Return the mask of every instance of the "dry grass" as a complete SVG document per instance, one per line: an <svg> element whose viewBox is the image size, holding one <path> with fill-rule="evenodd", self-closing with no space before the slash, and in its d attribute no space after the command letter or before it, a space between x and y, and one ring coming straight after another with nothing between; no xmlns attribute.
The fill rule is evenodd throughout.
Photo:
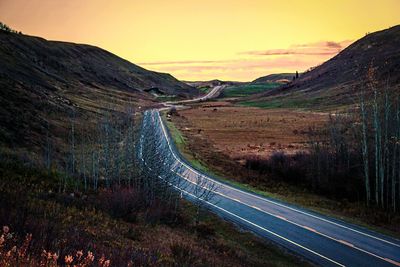
<svg viewBox="0 0 400 267"><path fill-rule="evenodd" d="M116 205L109 190L84 194L77 192L55 193L58 176L12 163L6 164L0 161L0 226L9 225L14 234L5 244L0 230L0 266L17 266L13 263L19 260L21 266L64 266L69 255L74 257L73 265L77 263L76 252L82 250L85 256L89 250L93 252L94 260L86 266L104 266L96 263L104 256L111 261L110 266L126 266L128 262L135 266L308 266L308 264L274 246L266 244L259 238L249 233L240 231L234 226L207 212L202 212L200 224L195 222L196 207L184 200L175 221L169 221L161 211L167 209L162 203L146 210L132 211L135 216L119 216L115 215ZM28 235L29 248L21 257L18 253L27 233L32 235ZM114 192L115 196L126 194L132 191L119 190ZM161 216L159 222L148 218ZM43 259L48 265L40 265ZM44 249L52 254L44 253Z"/></svg>
<svg viewBox="0 0 400 267"><path fill-rule="evenodd" d="M310 127L320 127L327 121L328 115L326 114L316 113L286 109L276 109L270 110L248 107L238 107L230 106L224 102L217 102L212 104L208 104L198 105L194 108L181 111L179 113L182 117L174 117L173 122L186 134L208 140L219 151L233 159L242 159L249 155L254 156L268 157L272 153L276 151L281 151L290 154L300 151L307 150L307 134Z"/></svg>

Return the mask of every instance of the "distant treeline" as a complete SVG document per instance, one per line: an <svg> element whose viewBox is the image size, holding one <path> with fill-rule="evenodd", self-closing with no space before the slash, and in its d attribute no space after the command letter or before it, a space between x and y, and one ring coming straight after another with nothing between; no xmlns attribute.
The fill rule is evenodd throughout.
<svg viewBox="0 0 400 267"><path fill-rule="evenodd" d="M22 34L22 32L21 31L17 31L11 28L7 25L1 22L0 23L0 30L6 31L8 32Z"/></svg>

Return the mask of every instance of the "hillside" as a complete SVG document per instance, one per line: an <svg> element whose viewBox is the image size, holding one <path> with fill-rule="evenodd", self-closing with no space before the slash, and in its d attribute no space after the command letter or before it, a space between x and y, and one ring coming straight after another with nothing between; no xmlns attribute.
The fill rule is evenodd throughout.
<svg viewBox="0 0 400 267"><path fill-rule="evenodd" d="M243 85L248 83L243 82L229 81L223 81L216 79L212 80L206 81L183 81L187 84L198 89L199 90L204 94L206 94L211 91L213 87L217 86L224 85L229 87Z"/></svg>
<svg viewBox="0 0 400 267"><path fill-rule="evenodd" d="M263 107L296 106L304 106L308 107L334 105L334 106L354 103L354 97L361 86L365 86L368 70L372 67L374 70L376 80L382 87L387 85L398 90L400 87L400 25L384 30L369 34L355 42L334 57L322 64L303 74L296 80L278 88L264 93L252 96L245 100L246 104Z"/></svg>
<svg viewBox="0 0 400 267"><path fill-rule="evenodd" d="M141 91L154 88L171 95L189 96L197 93L197 90L177 80L168 74L149 71L131 63L105 50L94 46L45 40L45 39L0 31L0 52L2 63L0 67L0 71L1 77L21 82L25 84L33 85L51 88L62 87L71 87L75 85L100 86L112 87L128 91Z"/></svg>
<svg viewBox="0 0 400 267"><path fill-rule="evenodd" d="M294 73L280 73L276 74L271 74L261 77L258 78L251 82L252 83L254 84L259 83L274 82L283 83L283 84L291 81L296 74Z"/></svg>
<svg viewBox="0 0 400 267"><path fill-rule="evenodd" d="M0 37L0 144L15 148L28 148L28 150L42 146L45 134L50 127L54 140L66 140L66 129L73 112L78 122L88 122L89 126L99 113L111 109L122 111L128 104L136 107L156 104L150 94L143 91L153 88L165 93L185 97L197 94L197 89L180 82L170 75L146 70L112 54L102 49L93 46L45 40L41 38L12 33L0 30Z"/></svg>

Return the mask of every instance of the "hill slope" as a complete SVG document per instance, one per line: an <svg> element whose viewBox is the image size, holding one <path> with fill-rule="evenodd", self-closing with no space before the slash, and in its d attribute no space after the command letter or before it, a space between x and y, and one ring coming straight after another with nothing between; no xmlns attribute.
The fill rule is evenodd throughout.
<svg viewBox="0 0 400 267"><path fill-rule="evenodd" d="M55 139L65 139L65 130L70 121L71 112L73 109L78 121L89 122L104 111L111 108L122 110L127 104L138 107L155 104L152 96L144 91L153 88L165 93L186 97L197 94L197 89L180 82L168 74L159 73L146 70L112 54L102 49L93 46L44 40L46 39L7 32L0 30L0 144L12 147L25 147L30 151L32 147L42 146L44 137L48 128L52 128Z"/></svg>
<svg viewBox="0 0 400 267"><path fill-rule="evenodd" d="M375 79L383 84L390 84L388 85L400 90L400 25L387 29L369 34L355 42L331 59L319 66L303 74L295 81L274 90L248 98L246 101L252 105L259 106L263 106L265 102L276 103L272 106L280 105L284 106L286 102L293 106L335 105L349 104L353 102L353 98L359 87L365 85L368 70L372 66L375 72Z"/></svg>
<svg viewBox="0 0 400 267"><path fill-rule="evenodd" d="M70 88L74 85L88 85L114 87L122 90L131 91L142 91L146 89L156 88L164 93L184 96L188 96L198 93L195 89L177 80L169 74L160 73L149 71L131 63L109 52L95 46L45 40L41 38L9 33L1 30L0 35L0 54L1 58L0 73L1 77L29 84L52 88L65 86Z"/></svg>
<svg viewBox="0 0 400 267"><path fill-rule="evenodd" d="M290 82L296 74L294 73L279 73L277 74L271 74L261 77L258 78L251 82L252 83L254 84L259 83L275 82L284 83Z"/></svg>

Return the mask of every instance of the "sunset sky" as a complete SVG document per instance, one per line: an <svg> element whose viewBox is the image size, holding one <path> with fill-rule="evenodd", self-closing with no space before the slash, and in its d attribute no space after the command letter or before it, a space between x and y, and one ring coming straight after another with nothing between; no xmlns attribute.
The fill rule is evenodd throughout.
<svg viewBox="0 0 400 267"><path fill-rule="evenodd" d="M328 59L353 41L371 32L387 28L400 23L400 0L317 0L313 1L265 0L100 0L0 0L0 20L13 28L26 34L39 36L49 39L91 44L101 47L145 68L170 73L179 79L192 80L222 79L248 81L270 73L303 71Z"/></svg>

